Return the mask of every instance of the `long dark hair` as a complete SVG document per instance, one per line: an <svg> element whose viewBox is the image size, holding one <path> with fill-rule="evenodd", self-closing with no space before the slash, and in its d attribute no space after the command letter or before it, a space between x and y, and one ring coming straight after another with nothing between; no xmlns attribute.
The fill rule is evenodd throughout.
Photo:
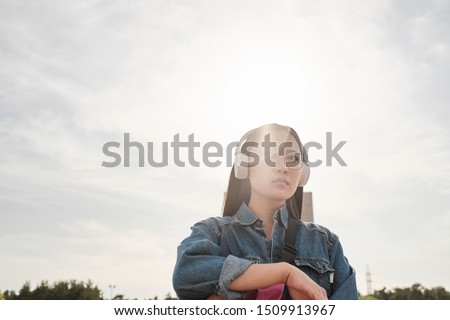
<svg viewBox="0 0 450 320"><path fill-rule="evenodd" d="M233 165L230 175L225 201L223 208L223 216L231 216L235 214L243 202L247 204L249 203L251 192L251 187L249 179L237 179L235 176L235 165ZM303 187L297 187L296 191L290 198L286 200L288 211L291 216L296 219L301 219L303 195ZM267 125L264 125L246 133L241 139L238 146L238 149L244 139L249 140L256 138L256 135L262 130L268 127L273 128L279 128L288 129L289 132L300 146L302 155L306 155L305 151L298 135L295 130L289 127L276 124L271 124Z"/></svg>

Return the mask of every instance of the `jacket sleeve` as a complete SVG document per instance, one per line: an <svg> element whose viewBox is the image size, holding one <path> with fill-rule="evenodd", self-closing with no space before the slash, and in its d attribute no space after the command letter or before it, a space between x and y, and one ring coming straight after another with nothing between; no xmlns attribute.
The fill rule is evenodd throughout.
<svg viewBox="0 0 450 320"><path fill-rule="evenodd" d="M177 259L173 275L173 286L177 296L181 299L205 299L212 294L217 293L221 299L238 299L244 296L246 292L239 292L228 290L229 284L244 272L253 262L231 255L223 256L219 244L219 231L207 221L203 221L194 225L191 229L191 235L181 242L177 250Z"/></svg>
<svg viewBox="0 0 450 320"><path fill-rule="evenodd" d="M342 245L338 239L334 244L331 249L331 253L330 258L332 264L335 270L333 283L332 283L330 300L352 300L359 299L356 283L356 274L354 269L352 268L344 254Z"/></svg>

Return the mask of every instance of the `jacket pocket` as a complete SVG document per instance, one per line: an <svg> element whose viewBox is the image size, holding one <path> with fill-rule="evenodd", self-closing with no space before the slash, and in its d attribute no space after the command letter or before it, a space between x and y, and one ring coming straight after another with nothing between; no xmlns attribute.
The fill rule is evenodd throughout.
<svg viewBox="0 0 450 320"><path fill-rule="evenodd" d="M320 258L296 258L294 261L296 266L306 274L314 281L326 290L328 298L331 294L331 286L333 282L334 278L334 270L328 260Z"/></svg>

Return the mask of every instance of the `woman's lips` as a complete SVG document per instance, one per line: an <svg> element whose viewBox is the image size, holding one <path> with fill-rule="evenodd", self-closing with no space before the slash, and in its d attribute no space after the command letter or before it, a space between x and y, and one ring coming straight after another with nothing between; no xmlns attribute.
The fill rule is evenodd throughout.
<svg viewBox="0 0 450 320"><path fill-rule="evenodd" d="M278 178L271 181L274 183L283 183L287 185L289 185L289 181L288 183L287 179L283 178Z"/></svg>

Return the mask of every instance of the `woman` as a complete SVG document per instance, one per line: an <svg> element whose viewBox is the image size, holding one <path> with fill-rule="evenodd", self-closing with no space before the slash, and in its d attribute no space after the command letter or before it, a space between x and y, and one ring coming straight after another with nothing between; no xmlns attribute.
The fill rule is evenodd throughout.
<svg viewBox="0 0 450 320"><path fill-rule="evenodd" d="M179 299L205 299L216 295L221 299L247 299L250 293L267 288L284 288L283 299L358 299L354 269L349 265L337 236L324 227L315 224L300 222L303 187L309 178L309 170L306 153L297 134L292 128L275 124L268 124L250 131L242 137L236 151L236 158L231 173L222 217L209 218L193 225L191 234L178 246L178 254L173 277L173 285ZM292 259L286 259L290 246L286 244L287 234L292 234Z"/></svg>

